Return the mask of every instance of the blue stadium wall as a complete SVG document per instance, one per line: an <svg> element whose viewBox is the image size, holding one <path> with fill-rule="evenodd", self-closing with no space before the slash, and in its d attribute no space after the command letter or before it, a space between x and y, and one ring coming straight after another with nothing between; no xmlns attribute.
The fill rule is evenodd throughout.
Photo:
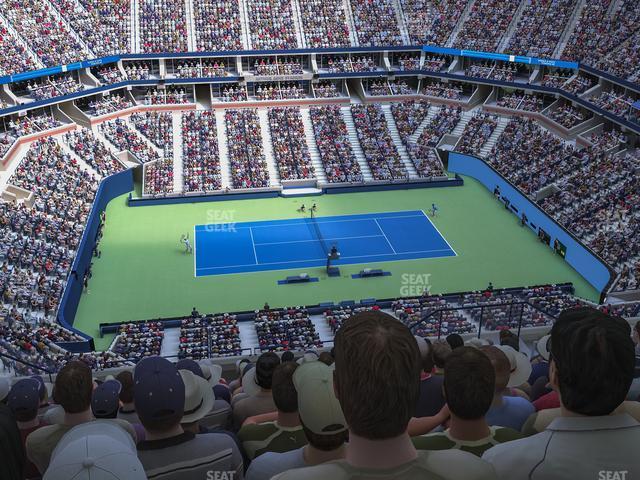
<svg viewBox="0 0 640 480"><path fill-rule="evenodd" d="M566 246L565 260L596 289L603 294L616 276L607 264L542 210L483 160L472 156L451 152L448 161L448 171L478 179L488 190L493 191L497 185L500 189L501 196L509 200L511 206L517 210L518 215L525 214L530 224L535 225L536 229L541 228L551 236L551 245L556 239Z"/></svg>
<svg viewBox="0 0 640 480"><path fill-rule="evenodd" d="M86 352L94 349L93 338L73 328L73 324L83 289L83 281L84 275L91 263L100 221L100 214L111 200L133 190L134 186L133 170L129 169L103 179L98 188L92 208L67 283L58 311L58 321L62 326L71 330L85 338L85 342L64 343L64 348L73 352Z"/></svg>

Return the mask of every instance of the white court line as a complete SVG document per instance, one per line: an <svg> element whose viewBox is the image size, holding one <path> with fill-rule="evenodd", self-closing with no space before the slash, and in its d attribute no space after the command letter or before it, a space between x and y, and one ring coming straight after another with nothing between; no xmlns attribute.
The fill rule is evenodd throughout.
<svg viewBox="0 0 640 480"><path fill-rule="evenodd" d="M439 230L424 211L425 210L421 210L422 214L424 215L434 228L449 247L453 252L455 256L458 256L457 252L455 251L449 243L446 238Z"/></svg>
<svg viewBox="0 0 640 480"><path fill-rule="evenodd" d="M310 239L312 240L307 240L289 241L281 242L259 243L254 244L257 246L269 245L290 244L294 243L317 242L321 241L318 239ZM358 239L365 238L375 238L384 236L382 235L366 235L368 236L345 237L327 238L323 239L327 242L338 240Z"/></svg>
<svg viewBox="0 0 640 480"><path fill-rule="evenodd" d="M255 263L257 265L259 265L259 262L258 262L254 239L252 229L253 228L249 227L250 236L251 238L253 251L254 255Z"/></svg>
<svg viewBox="0 0 640 480"><path fill-rule="evenodd" d="M275 265L282 264L299 263L319 261L324 261L327 259L321 258L316 259L294 260L289 261L260 263L257 265ZM202 267L197 271L245 267L255 266L257 264L242 264L238 265L233 265L217 267ZM453 251L450 249L435 249L433 250L425 250L405 252L398 253L397 255L438 252L444 252ZM376 254L341 257L343 259L364 258L386 256L394 256L390 253L383 254ZM421 258L400 259L398 260L418 260ZM388 260L392 262L396 260Z"/></svg>
<svg viewBox="0 0 640 480"><path fill-rule="evenodd" d="M196 252L197 242L196 238L197 238L196 226L194 224L194 228L193 230L194 234L193 238L194 242L193 252L194 264L194 278L197 278L197 270L196 257L197 259Z"/></svg>
<svg viewBox="0 0 640 480"><path fill-rule="evenodd" d="M394 254L398 254L397 253L396 251L387 237L385 233L378 222L377 218L374 218L374 220L377 226L384 237L389 246L392 250Z"/></svg>
<svg viewBox="0 0 640 480"><path fill-rule="evenodd" d="M241 226L234 224L234 228L238 229L257 228L271 228L285 226L300 226L307 225L308 222L303 221L296 223L277 224L267 225ZM370 221L378 217L368 217L370 218L347 219L340 220L322 221L316 222L323 224L351 222ZM422 215L403 215L379 217L383 219L392 218L422 218L425 213L421 209ZM230 225L229 221L223 223L213 224L197 225L204 228L198 231L206 231L206 227L218 225ZM322 218L332 218L330 217L316 217L316 221ZM304 220L311 220L306 218Z"/></svg>

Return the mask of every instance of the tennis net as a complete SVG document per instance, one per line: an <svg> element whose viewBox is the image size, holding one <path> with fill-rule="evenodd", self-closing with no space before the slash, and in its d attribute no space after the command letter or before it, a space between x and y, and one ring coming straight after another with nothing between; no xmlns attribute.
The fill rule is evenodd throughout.
<svg viewBox="0 0 640 480"><path fill-rule="evenodd" d="M322 247L325 254L326 256L329 252L329 250L322 234L319 227L318 223L317 223L315 214L314 210L311 210L311 223L313 224L315 231L317 237L320 242Z"/></svg>

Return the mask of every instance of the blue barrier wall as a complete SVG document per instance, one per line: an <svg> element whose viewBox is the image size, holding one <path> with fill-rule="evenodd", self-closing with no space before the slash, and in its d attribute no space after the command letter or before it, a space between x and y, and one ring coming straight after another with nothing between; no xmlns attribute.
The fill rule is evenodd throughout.
<svg viewBox="0 0 640 480"><path fill-rule="evenodd" d="M118 196L128 193L134 189L133 170L129 169L104 179L100 184L76 255L58 311L58 322L63 326L77 333L87 339L87 348L81 351L88 351L93 348L93 339L87 335L73 328L75 317L82 293L84 274L91 262L97 234L100 223L100 214L111 200Z"/></svg>
<svg viewBox="0 0 640 480"><path fill-rule="evenodd" d="M470 176L478 180L492 192L496 186L500 187L501 195L509 200L510 204L516 208L521 216L523 212L528 218L530 223L542 229L551 236L551 245L555 239L566 246L565 260L596 289L602 293L606 290L609 284L614 278L614 274L608 265L585 246L575 237L556 222L508 181L485 162L479 158L452 152L449 156L448 171Z"/></svg>

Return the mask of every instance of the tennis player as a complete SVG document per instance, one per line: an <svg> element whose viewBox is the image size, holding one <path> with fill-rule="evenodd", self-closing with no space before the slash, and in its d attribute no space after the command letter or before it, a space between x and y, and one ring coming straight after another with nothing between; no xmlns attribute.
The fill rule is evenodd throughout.
<svg viewBox="0 0 640 480"><path fill-rule="evenodd" d="M189 254L193 253L193 249L190 243L189 237L188 234L186 235L182 235L181 239L181 243L183 243L185 247L185 254Z"/></svg>
<svg viewBox="0 0 640 480"><path fill-rule="evenodd" d="M432 203L431 209L431 213L432 217L435 217L438 210L438 208L436 204L434 203Z"/></svg>

